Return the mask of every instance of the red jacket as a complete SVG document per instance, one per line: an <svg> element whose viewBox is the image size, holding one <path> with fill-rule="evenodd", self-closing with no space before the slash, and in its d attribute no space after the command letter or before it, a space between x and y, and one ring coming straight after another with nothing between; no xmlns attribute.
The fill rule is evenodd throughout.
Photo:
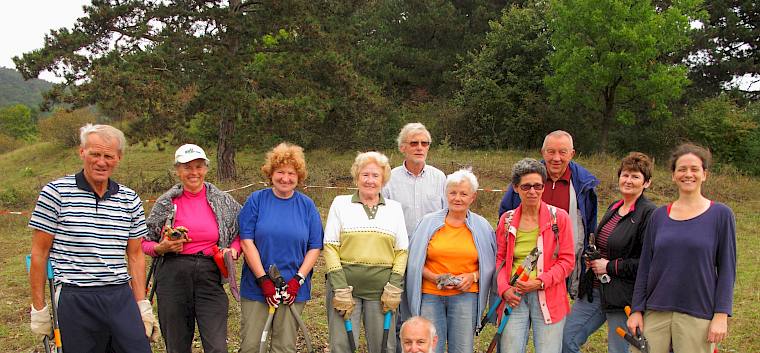
<svg viewBox="0 0 760 353"><path fill-rule="evenodd" d="M557 224L559 229L559 250L557 259L553 257L556 245L552 224L551 214L548 207L553 207L542 201L539 210L539 232L537 246L542 253L539 257L536 268L538 277L544 284L545 289L537 291L542 310L544 322L548 324L556 323L563 319L570 309L566 285L566 279L572 271L575 262L572 229L572 225L566 211L556 207ZM510 212L505 212L500 218L496 231L497 253L496 261L497 267L506 260L504 266L497 275L498 293L501 297L509 287L508 283L511 276L516 233L519 226L523 206L519 205L514 211L509 227L504 226Z"/></svg>

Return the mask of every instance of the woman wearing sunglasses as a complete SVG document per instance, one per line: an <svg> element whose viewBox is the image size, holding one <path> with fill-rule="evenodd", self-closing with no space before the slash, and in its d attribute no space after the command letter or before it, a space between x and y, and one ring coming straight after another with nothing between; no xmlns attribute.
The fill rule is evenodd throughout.
<svg viewBox="0 0 760 353"><path fill-rule="evenodd" d="M529 335L529 329L533 328L535 353L557 353L561 352L564 319L570 309L565 282L574 265L574 257L572 227L569 217L564 210L549 205L541 200L547 176L546 167L535 159L526 158L516 162L512 169L512 183L521 200L521 204L514 210L505 212L500 219L496 230L497 246L497 265L503 265L498 273L497 281L499 294L507 305L511 307L510 316L502 315L501 320L508 320L500 343L502 353L518 353L525 352ZM509 282L518 267L534 248L538 248L540 252L536 265L525 280L521 278L511 286Z"/></svg>

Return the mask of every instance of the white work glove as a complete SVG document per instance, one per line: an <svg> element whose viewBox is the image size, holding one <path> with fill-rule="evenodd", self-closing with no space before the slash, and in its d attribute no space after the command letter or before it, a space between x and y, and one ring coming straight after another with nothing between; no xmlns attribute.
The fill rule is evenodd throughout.
<svg viewBox="0 0 760 353"><path fill-rule="evenodd" d="M152 306L149 300L145 299L137 302L140 312L141 316L144 326L146 335L151 342L157 342L160 340L161 336L159 324L154 315Z"/></svg>
<svg viewBox="0 0 760 353"><path fill-rule="evenodd" d="M53 330L52 327L52 322L49 309L47 305L40 310L36 310L32 304L31 307L31 331L35 334L42 336L50 336Z"/></svg>

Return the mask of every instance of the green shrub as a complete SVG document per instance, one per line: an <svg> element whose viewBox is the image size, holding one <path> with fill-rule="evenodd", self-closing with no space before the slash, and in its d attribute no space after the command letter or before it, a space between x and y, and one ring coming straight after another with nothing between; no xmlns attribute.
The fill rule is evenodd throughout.
<svg viewBox="0 0 760 353"><path fill-rule="evenodd" d="M717 158L718 163L731 163L743 170L747 168L756 169L757 151L757 139L760 134L758 130L758 122L754 120L747 108L739 107L732 99L725 95L707 99L703 101L687 113L682 125L685 129L686 137L690 140L703 144L711 149ZM755 152L750 148L755 144Z"/></svg>
<svg viewBox="0 0 760 353"><path fill-rule="evenodd" d="M39 128L41 137L43 141L50 141L58 144L64 147L73 147L79 145L79 128L88 123L95 123L98 119L88 108L83 108L74 111L58 110L54 112L51 116L39 122Z"/></svg>

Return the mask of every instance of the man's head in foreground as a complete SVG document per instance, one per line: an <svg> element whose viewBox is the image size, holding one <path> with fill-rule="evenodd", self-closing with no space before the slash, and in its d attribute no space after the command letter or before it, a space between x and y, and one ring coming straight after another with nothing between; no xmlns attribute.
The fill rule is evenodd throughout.
<svg viewBox="0 0 760 353"><path fill-rule="evenodd" d="M434 353L434 348L437 344L438 338L435 327L429 320L419 316L415 316L410 318L402 324L400 332L401 343L403 348L403 353Z"/></svg>

